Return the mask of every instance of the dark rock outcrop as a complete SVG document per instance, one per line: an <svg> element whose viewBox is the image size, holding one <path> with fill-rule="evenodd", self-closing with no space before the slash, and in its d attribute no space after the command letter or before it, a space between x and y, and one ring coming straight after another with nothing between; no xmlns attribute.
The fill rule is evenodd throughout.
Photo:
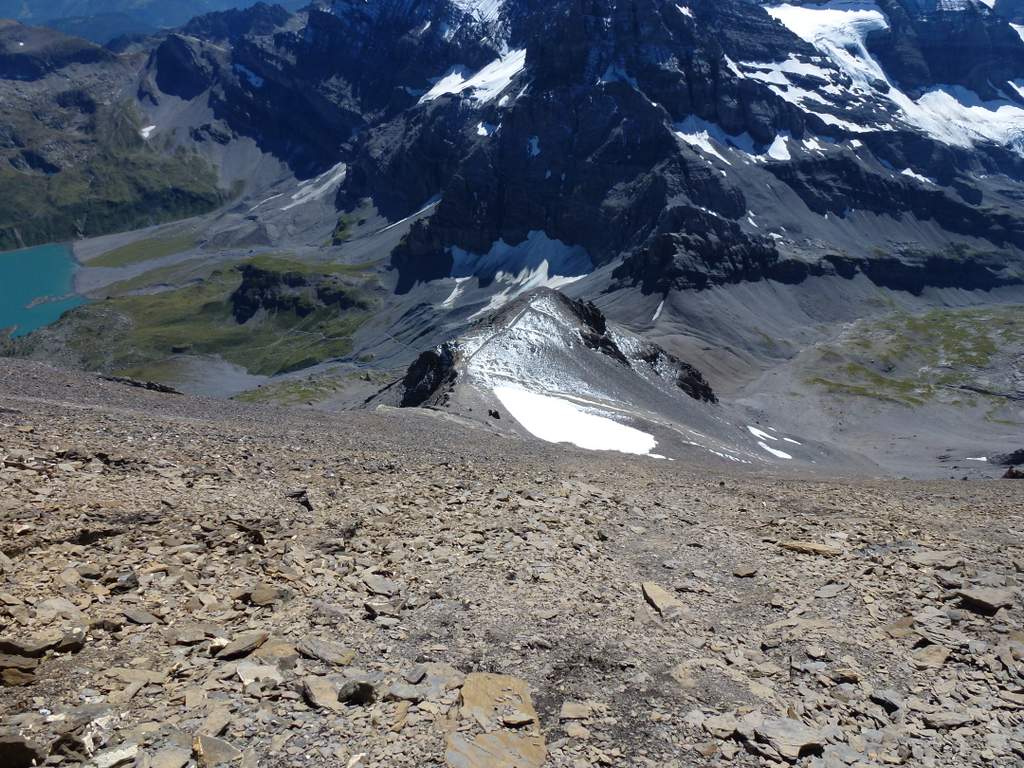
<svg viewBox="0 0 1024 768"><path fill-rule="evenodd" d="M234 318L239 323L249 322L261 309L269 313L290 312L300 317L307 317L317 310L328 308L338 311L369 308L367 302L352 285L339 276L323 274L310 274L294 271L277 271L249 264L241 265L242 283L230 297Z"/></svg>
<svg viewBox="0 0 1024 768"><path fill-rule="evenodd" d="M13 22L0 20L0 79L35 80L74 64L94 64L114 61L114 54L99 46L79 38L69 37L50 29L26 26Z"/></svg>

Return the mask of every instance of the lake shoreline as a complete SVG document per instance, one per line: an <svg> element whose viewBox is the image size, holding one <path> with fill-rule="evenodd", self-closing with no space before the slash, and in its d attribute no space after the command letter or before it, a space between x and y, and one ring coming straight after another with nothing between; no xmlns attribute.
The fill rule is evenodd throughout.
<svg viewBox="0 0 1024 768"><path fill-rule="evenodd" d="M55 243L0 252L0 328L11 338L20 337L58 321L64 313L88 302L88 298L76 290L76 276L81 267L71 243Z"/></svg>

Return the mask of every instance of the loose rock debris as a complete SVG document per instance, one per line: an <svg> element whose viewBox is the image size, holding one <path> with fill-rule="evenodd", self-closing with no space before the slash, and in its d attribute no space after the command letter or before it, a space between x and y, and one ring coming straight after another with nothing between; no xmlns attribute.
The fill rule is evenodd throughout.
<svg viewBox="0 0 1024 768"><path fill-rule="evenodd" d="M1024 641L1020 594L1024 557L1018 530L1024 487L1002 483L924 483L730 476L725 484L707 471L502 439L421 413L314 414L162 395L24 363L3 362L0 389L0 576L0 766L126 766L156 768L292 766L507 768L610 766L1006 766L1024 763Z"/></svg>

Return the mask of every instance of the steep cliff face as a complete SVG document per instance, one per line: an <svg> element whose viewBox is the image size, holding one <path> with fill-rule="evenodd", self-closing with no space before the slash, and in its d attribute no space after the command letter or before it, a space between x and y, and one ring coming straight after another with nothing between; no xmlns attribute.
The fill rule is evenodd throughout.
<svg viewBox="0 0 1024 768"><path fill-rule="evenodd" d="M797 280L852 264L864 275L890 274L893 259L911 271L935 263L962 264L965 283L1002 284L1024 276L1024 45L1013 3L990 6L973 0L889 0L765 3L748 0L486 0L332 0L294 14L270 5L204 16L159 39L139 80L138 96L147 112L174 112L173 143L204 148L247 141L304 180L329 178L322 197L333 197L340 216L358 219L369 209L389 223L417 219L398 245L370 256L389 260L399 295L439 279L475 279L481 289L514 281L555 286L599 270L602 290L638 286L649 293L764 279ZM290 220L267 230L296 232Z"/></svg>
<svg viewBox="0 0 1024 768"><path fill-rule="evenodd" d="M836 222L867 215L923 224L936 236L924 243L894 238L888 226L883 238L862 223L859 242L835 235L856 260L920 249L954 260L968 251L1005 250L1007 261L1019 264L1024 223L1021 214L1024 41L1003 19L972 3L923 10L911 2L795 4L764 7L745 2L672 4L653 2L555 3L540 17L527 15L513 30L509 45L525 47L523 65L491 99L453 92L371 133L372 158L385 172L378 185L411 190L423 201L430 192L414 182L417 157L438 157L437 171L428 175L442 199L430 221L415 228L392 258L400 273L399 290L452 273L452 247L485 254L496 242L521 243L533 230L586 249L596 266L624 257L615 277L636 280L652 291L774 276L779 260L819 261L831 248L815 245ZM359 194L377 195L370 173L360 176ZM784 263L783 275L815 272Z"/></svg>

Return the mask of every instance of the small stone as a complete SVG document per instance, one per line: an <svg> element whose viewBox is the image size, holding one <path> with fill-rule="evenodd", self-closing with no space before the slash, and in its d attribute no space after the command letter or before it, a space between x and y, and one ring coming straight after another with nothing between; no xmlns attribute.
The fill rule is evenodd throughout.
<svg viewBox="0 0 1024 768"><path fill-rule="evenodd" d="M563 728L565 733L570 738L581 740L585 740L591 738L591 732L584 726L577 722L568 722Z"/></svg>
<svg viewBox="0 0 1024 768"><path fill-rule="evenodd" d="M244 686L255 682L270 680L277 684L283 683L283 676L280 670L276 666L270 665L260 665L244 661L237 664L236 673Z"/></svg>
<svg viewBox="0 0 1024 768"><path fill-rule="evenodd" d="M14 668L0 670L0 686L7 687L19 687L32 685L36 679L33 673Z"/></svg>
<svg viewBox="0 0 1024 768"><path fill-rule="evenodd" d="M822 599L831 599L837 596L845 590L846 590L848 585L840 583L832 583L822 587L815 592L815 597Z"/></svg>
<svg viewBox="0 0 1024 768"><path fill-rule="evenodd" d="M384 597L392 597L400 592L401 586L398 582L390 580L375 574L368 574L363 576L363 582L372 594Z"/></svg>
<svg viewBox="0 0 1024 768"><path fill-rule="evenodd" d="M937 668L944 665L950 654L949 649L937 644L930 644L911 652L911 658L913 665L921 669L930 668Z"/></svg>
<svg viewBox="0 0 1024 768"><path fill-rule="evenodd" d="M125 617L131 622L138 625L150 625L160 623L156 617L144 610L132 607L121 610Z"/></svg>
<svg viewBox="0 0 1024 768"><path fill-rule="evenodd" d="M190 624L176 627L170 630L167 635L170 642L181 645L193 645L206 641L207 635L204 629L198 625Z"/></svg>
<svg viewBox="0 0 1024 768"><path fill-rule="evenodd" d="M652 606L660 615L668 619L675 618L683 614L685 610L683 603L659 585L653 582L643 582L642 587L643 595L648 604Z"/></svg>
<svg viewBox="0 0 1024 768"><path fill-rule="evenodd" d="M705 730L711 735L721 739L731 738L735 733L738 726L738 722L735 716L729 713L713 716L705 719L702 724Z"/></svg>
<svg viewBox="0 0 1024 768"><path fill-rule="evenodd" d="M797 541L787 541L785 542L780 542L779 546L787 550L803 554L817 555L822 556L833 557L841 555L843 550L835 546L813 542Z"/></svg>
<svg viewBox="0 0 1024 768"><path fill-rule="evenodd" d="M311 676L303 679L303 693L308 703L317 708L329 709L335 711L340 711L339 690L336 683L325 677Z"/></svg>
<svg viewBox="0 0 1024 768"><path fill-rule="evenodd" d="M872 693L870 697L872 701L880 705L890 714L892 714L899 710L904 708L904 701L898 692L892 689L883 689Z"/></svg>
<svg viewBox="0 0 1024 768"><path fill-rule="evenodd" d="M31 671L37 668L39 664L39 659L35 658L17 655L11 655L0 653L0 669L18 669L24 671Z"/></svg>
<svg viewBox="0 0 1024 768"><path fill-rule="evenodd" d="M787 718L765 719L760 725L754 727L755 736L759 740L767 743L785 759L792 762L805 755L820 754L824 746L824 740L821 733L799 721Z"/></svg>
<svg viewBox="0 0 1024 768"><path fill-rule="evenodd" d="M572 720L583 720L592 717L592 708L590 704L582 702L566 701L561 706L559 717L561 721Z"/></svg>
<svg viewBox="0 0 1024 768"><path fill-rule="evenodd" d="M259 584L251 589L248 596L249 602L256 606L260 607L269 605L287 598L289 594L287 590L270 584Z"/></svg>
<svg viewBox="0 0 1024 768"><path fill-rule="evenodd" d="M920 568L929 567L948 570L955 568L963 562L961 558L954 553L945 551L933 551L926 550L915 553L910 559L911 563Z"/></svg>
<svg viewBox="0 0 1024 768"><path fill-rule="evenodd" d="M736 567L733 571L733 576L739 578L751 578L757 574L759 570L758 566L750 564L744 564Z"/></svg>
<svg viewBox="0 0 1024 768"><path fill-rule="evenodd" d="M159 751L151 758L151 768L184 768L192 757L191 751L181 748L170 747Z"/></svg>
<svg viewBox="0 0 1024 768"><path fill-rule="evenodd" d="M356 652L331 642L314 638L305 638L296 644L297 651L305 657L319 660L325 663L340 666L347 666L355 659Z"/></svg>
<svg viewBox="0 0 1024 768"><path fill-rule="evenodd" d="M261 646L269 638L269 633L262 631L251 631L239 634L226 646L217 654L217 658L223 660L228 660L245 656Z"/></svg>
<svg viewBox="0 0 1024 768"><path fill-rule="evenodd" d="M924 715L923 720L926 726L935 730L957 728L975 722L976 717L968 712L962 711L955 712L949 711L943 711Z"/></svg>
<svg viewBox="0 0 1024 768"><path fill-rule="evenodd" d="M363 706L370 704L376 699L376 692L374 686L368 682L362 681L350 680L343 684L339 690L337 696L338 700L344 703L349 704Z"/></svg>
<svg viewBox="0 0 1024 768"><path fill-rule="evenodd" d="M1012 605L1015 600L1015 593L1009 589L986 587L974 587L958 591L957 594L965 608L984 615L994 615L1000 608Z"/></svg>
<svg viewBox="0 0 1024 768"><path fill-rule="evenodd" d="M219 765L231 763L241 758L243 753L225 740L212 736L201 734L195 737L193 744L193 751L200 768L212 768Z"/></svg>
<svg viewBox="0 0 1024 768"><path fill-rule="evenodd" d="M88 764L89 768L114 768L134 760L139 751L138 746L133 744L109 749L102 751L95 755Z"/></svg>

